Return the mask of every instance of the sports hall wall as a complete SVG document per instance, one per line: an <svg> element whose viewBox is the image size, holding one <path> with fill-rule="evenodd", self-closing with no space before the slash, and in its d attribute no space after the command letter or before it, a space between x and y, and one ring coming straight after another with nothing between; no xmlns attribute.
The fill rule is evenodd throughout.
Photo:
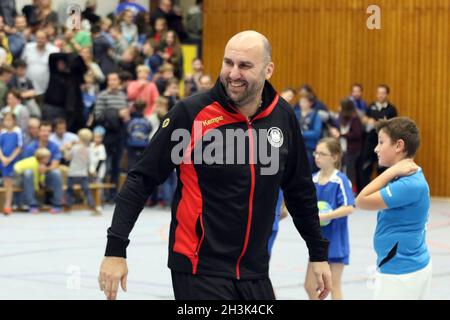
<svg viewBox="0 0 450 320"><path fill-rule="evenodd" d="M364 99L369 103L373 101L377 83L387 83L391 89L390 100L397 108L400 115L408 116L415 120L421 130L422 143L417 159L424 171L430 186L432 196L450 197L450 1L446 0L295 0L204 0L204 43L203 56L207 72L215 76L219 74L225 43L233 34L242 30L253 29L265 34L272 43L275 72L271 81L279 91L288 85L296 88L303 83L309 83L314 89L319 98L334 111L342 98L348 95L351 83L358 82L364 84ZM369 5L377 5L380 9L381 29L369 29L365 23L372 14L366 12Z"/></svg>

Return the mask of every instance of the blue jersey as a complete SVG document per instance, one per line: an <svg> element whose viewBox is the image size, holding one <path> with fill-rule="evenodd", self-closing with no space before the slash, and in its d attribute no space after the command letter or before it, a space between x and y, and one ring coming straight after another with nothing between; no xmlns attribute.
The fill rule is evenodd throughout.
<svg viewBox="0 0 450 320"><path fill-rule="evenodd" d="M50 151L51 154L50 159L48 165L50 165L51 161L55 160L60 161L62 157L61 151L60 150L57 144L51 141L48 141L46 148ZM28 144L23 153L22 157L25 158L33 156L38 148L39 148L39 142L38 140L34 140Z"/></svg>
<svg viewBox="0 0 450 320"><path fill-rule="evenodd" d="M377 254L377 265L381 273L394 274L402 274L414 272L427 266L429 262L430 258L427 246L425 241L426 235L426 227L430 202L429 187L421 169L412 175L399 178L388 183L380 192L387 208L378 212L377 223L374 239L374 247Z"/></svg>
<svg viewBox="0 0 450 320"><path fill-rule="evenodd" d="M330 207L334 210L342 206L353 206L355 202L353 193L351 183L344 173L337 170L336 169L326 184L322 185L318 183L319 172L313 175L313 181L315 185L318 201L322 201L327 202ZM348 221L347 216L335 219L334 219L327 225L321 228L322 230L322 234L329 242L329 258L332 262L335 259L340 259L343 263L348 264L348 258L350 253L348 229Z"/></svg>
<svg viewBox="0 0 450 320"><path fill-rule="evenodd" d="M17 127L16 127L10 132L5 129L3 129L0 133L0 148L4 156L8 157L18 148L22 148L23 144L23 139L21 129Z"/></svg>

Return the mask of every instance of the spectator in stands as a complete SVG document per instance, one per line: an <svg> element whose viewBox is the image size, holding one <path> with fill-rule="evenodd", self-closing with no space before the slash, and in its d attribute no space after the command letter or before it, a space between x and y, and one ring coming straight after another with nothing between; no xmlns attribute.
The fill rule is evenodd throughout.
<svg viewBox="0 0 450 320"><path fill-rule="evenodd" d="M10 81L14 73L14 69L10 66L6 65L1 65L0 68L0 107L3 107L6 103L6 95L9 89L8 88L8 84Z"/></svg>
<svg viewBox="0 0 450 320"><path fill-rule="evenodd" d="M165 92L168 82L175 77L174 72L174 66L168 63L164 63L159 69L158 75L156 77L155 83L157 87L159 92L161 95Z"/></svg>
<svg viewBox="0 0 450 320"><path fill-rule="evenodd" d="M152 126L148 119L144 115L144 110L146 109L146 105L145 101L141 100L137 100L134 104L134 111L131 115L131 120L127 124L127 136L126 140L128 160L128 170L130 170L136 163L142 155L147 146L149 142L149 137L152 130Z"/></svg>
<svg viewBox="0 0 450 320"><path fill-rule="evenodd" d="M168 102L167 98L161 96L156 100L155 107L153 114L148 118L152 127L152 130L149 136L149 139L151 139L158 129L162 121L166 115L169 109L168 106Z"/></svg>
<svg viewBox="0 0 450 320"><path fill-rule="evenodd" d="M14 59L20 58L24 48L27 41L27 27L26 20L24 16L16 16L14 20L15 25L10 27L5 25L4 30L7 35L8 39L8 46Z"/></svg>
<svg viewBox="0 0 450 320"><path fill-rule="evenodd" d="M164 40L165 35L168 30L167 25L167 20L163 17L158 17L155 22L154 24L153 31L150 38L152 44L154 48L158 48L162 40L163 38Z"/></svg>
<svg viewBox="0 0 450 320"><path fill-rule="evenodd" d="M53 125L54 132L51 133L49 140L58 146L59 150L63 153L70 150L73 146L73 145L77 143L79 139L77 135L71 132L67 131L67 121L63 118L55 118Z"/></svg>
<svg viewBox="0 0 450 320"><path fill-rule="evenodd" d="M38 20L43 24L45 24L49 22L54 24L57 25L58 23L58 16L57 12L52 10L52 0L38 0L37 3Z"/></svg>
<svg viewBox="0 0 450 320"><path fill-rule="evenodd" d="M52 126L50 122L41 122L39 130L39 139L30 143L29 145L25 147L23 154L23 158L25 158L33 156L38 148L46 148L51 152L50 160L44 165L39 165L39 173L45 175L45 186L53 192L53 197L52 201L53 207L50 212L54 214L61 212L62 186L62 180L59 168L60 161L62 156L58 146L49 140ZM31 213L35 213L38 212L38 202L35 196L36 187L34 179L35 173L33 170L29 169L23 172L23 185L25 200Z"/></svg>
<svg viewBox="0 0 450 320"><path fill-rule="evenodd" d="M39 190L41 186L45 186L46 176L43 168L47 166L47 164L50 160L51 156L51 152L46 148L38 148L32 156L24 158L15 163L14 168L15 174L19 176L23 176L25 172L31 171L33 174L33 184L34 190ZM31 210L31 212L38 213L37 206L36 209Z"/></svg>
<svg viewBox="0 0 450 320"><path fill-rule="evenodd" d="M94 113L96 122L104 127L106 130L104 141L105 148L108 156L108 171L110 174L110 182L117 184L120 172L120 164L122 157L124 145L125 131L125 125L130 119L130 115L126 95L121 89L121 83L118 73L110 73L107 77L107 81L108 87L98 95ZM112 201L117 191L115 187L111 191L109 200Z"/></svg>
<svg viewBox="0 0 450 320"><path fill-rule="evenodd" d="M27 108L22 104L22 100L20 92L12 88L7 94L7 104L2 110L2 114L10 113L14 114L15 118L15 122L22 131L26 133L30 116Z"/></svg>
<svg viewBox="0 0 450 320"><path fill-rule="evenodd" d="M88 172L90 159L89 158L89 148L92 138L92 131L86 128L82 128L78 133L79 142L74 145L72 149L65 152L64 156L70 163L68 174L66 201L67 208L70 210L73 203L73 186L76 184L80 184L85 197L86 197L89 208L96 214L102 213L96 208L95 203L89 188L89 181Z"/></svg>
<svg viewBox="0 0 450 320"><path fill-rule="evenodd" d="M142 51L143 57L143 63L150 68L151 71L149 75L148 80L152 80L155 74L158 72L159 68L163 63L163 59L160 55L156 53L155 49L152 44L152 41L149 39L144 43Z"/></svg>
<svg viewBox="0 0 450 320"><path fill-rule="evenodd" d="M197 57L193 59L192 63L192 67L193 73L185 76L185 85L184 83L185 91L185 96L189 96L197 92L198 90L200 78L204 73L204 70L202 60Z"/></svg>
<svg viewBox="0 0 450 320"><path fill-rule="evenodd" d="M163 95L168 101L169 111L170 111L175 104L180 100L179 91L179 81L177 78L173 78L168 81L166 88L166 89Z"/></svg>
<svg viewBox="0 0 450 320"><path fill-rule="evenodd" d="M322 135L322 122L319 115L317 110L313 108L314 97L310 95L308 96L302 96L299 101L300 109L300 118L299 120L300 128L302 131L308 158L312 171L313 172L317 171L313 155L318 142Z"/></svg>
<svg viewBox="0 0 450 320"><path fill-rule="evenodd" d="M114 41L110 33L110 30L112 26L112 22L111 19L105 17L101 19L100 26L101 35L102 35L107 39L111 46L113 45ZM91 29L92 31L92 26Z"/></svg>
<svg viewBox="0 0 450 320"><path fill-rule="evenodd" d="M2 16L0 14L0 60L1 64L7 63L5 64L11 65L13 59L13 55L11 53L9 46L9 40L5 30L9 30L7 25L6 27Z"/></svg>
<svg viewBox="0 0 450 320"><path fill-rule="evenodd" d="M103 144L103 140L105 133L105 129L101 126L96 126L93 131L93 141L90 146L90 152L89 173L92 179L91 180L95 182L100 183L104 182L106 171L106 162L107 156L105 148Z"/></svg>
<svg viewBox="0 0 450 320"><path fill-rule="evenodd" d="M151 25L155 30L155 23L158 18L165 18L167 22L168 30L174 30L182 42L186 40L188 36L186 32L182 23L182 19L181 14L179 8L174 8L171 0L160 0L158 6L151 16Z"/></svg>
<svg viewBox="0 0 450 320"><path fill-rule="evenodd" d="M91 127L94 121L93 114L95 104L97 96L99 92L99 85L95 81L94 76L92 72L87 72L84 77L84 82L81 87L83 104L84 108L83 115L83 122L85 127Z"/></svg>
<svg viewBox="0 0 450 320"><path fill-rule="evenodd" d="M127 88L128 101L131 101L143 100L146 104L146 108L143 112L144 116L150 116L153 112L155 101L159 97L159 93L155 83L147 80L149 75L150 71L149 67L145 65L139 65L136 69L137 76L137 80L131 81Z"/></svg>
<svg viewBox="0 0 450 320"><path fill-rule="evenodd" d="M99 84L103 83L105 80L105 76L100 67L93 59L92 52L92 48L90 47L85 47L80 50L79 54L83 60L87 68L87 72L91 73L93 76L96 83Z"/></svg>
<svg viewBox="0 0 450 320"><path fill-rule="evenodd" d="M13 195L13 182L12 178L14 174L14 170L13 167L17 160L23 146L22 136L22 132L15 124L15 115L10 112L3 115L3 125L4 129L0 132L0 158L1 162L0 164L3 180L3 184L5 188L5 199L3 212L6 216L12 213L12 208L11 210Z"/></svg>
<svg viewBox="0 0 450 320"><path fill-rule="evenodd" d="M39 136L40 119L35 117L30 117L28 123L28 130L23 132L24 138L23 144L24 148L28 146L31 142L36 141L38 140Z"/></svg>
<svg viewBox="0 0 450 320"><path fill-rule="evenodd" d="M87 31L81 29L77 30L72 30L64 26L64 35L63 52L70 53L79 53L82 48L88 47L92 47L93 44L92 41L91 33Z"/></svg>
<svg viewBox="0 0 450 320"><path fill-rule="evenodd" d="M214 85L214 84L210 75L206 74L205 74L200 77L199 82L198 92L203 92L212 89L212 88Z"/></svg>
<svg viewBox="0 0 450 320"><path fill-rule="evenodd" d="M174 67L174 73L177 78L181 80L183 73L183 58L182 54L181 45L177 35L175 31L169 30L166 34L162 41L160 45L159 51L161 51L164 62L172 64Z"/></svg>
<svg viewBox="0 0 450 320"><path fill-rule="evenodd" d="M360 185L358 186L358 190L362 190L370 182L374 167L374 165L378 163L378 159L374 150L378 143L378 136L375 128L379 119L390 119L397 116L397 111L395 106L389 102L389 97L390 89L386 84L382 84L377 87L376 96L376 101L368 106L365 117L363 116L362 121L365 126L366 134L363 146L363 149L361 157L361 174Z"/></svg>
<svg viewBox="0 0 450 320"><path fill-rule="evenodd" d="M116 15L120 15L123 11L128 10L129 10L135 15L136 15L141 12L146 12L146 9L135 1L136 0L121 0L117 7L115 11Z"/></svg>
<svg viewBox="0 0 450 320"><path fill-rule="evenodd" d="M36 42L27 43L22 55L22 59L27 63L27 72L26 76L31 80L36 93L36 101L42 108L44 97L44 95L47 88L50 76L49 59L50 54L60 51L55 46L47 42L47 36L45 32L41 30L36 32Z"/></svg>
<svg viewBox="0 0 450 320"><path fill-rule="evenodd" d="M96 14L97 4L97 0L86 0L85 6L85 10L83 11L81 15L82 19L86 19L89 23L91 27L94 25L98 24L100 22L101 18L100 16Z"/></svg>
<svg viewBox="0 0 450 320"><path fill-rule="evenodd" d="M357 112L360 116L361 118L364 114L365 115L367 107L366 103L363 99L362 94L363 96L363 88L362 84L356 83L354 83L351 87L351 93L348 100L352 101L355 107Z"/></svg>
<svg viewBox="0 0 450 320"><path fill-rule="evenodd" d="M287 87L281 91L280 96L286 100L289 104L290 105L292 106L294 101L295 94L295 90L291 87Z"/></svg>
<svg viewBox="0 0 450 320"><path fill-rule="evenodd" d="M132 11L130 10L124 10L121 15L121 19L120 26L122 34L122 35L129 45L136 46L138 45L138 41L139 39L138 34L138 30L136 25L134 22L134 15Z"/></svg>
<svg viewBox="0 0 450 320"><path fill-rule="evenodd" d="M363 127L355 106L353 101L349 99L346 99L340 102L339 127L338 134L333 137L340 139L341 149L343 153L342 170L352 183L352 185L356 187L357 183L356 167L357 161L361 153L363 134Z"/></svg>
<svg viewBox="0 0 450 320"><path fill-rule="evenodd" d="M138 46L141 47L146 42L147 38L151 35L153 30L150 24L150 13L145 11L144 11L137 13L135 17L135 23L138 29Z"/></svg>
<svg viewBox="0 0 450 320"><path fill-rule="evenodd" d="M21 59L15 60L13 65L15 69L15 73L11 80L10 80L8 84L9 88L15 89L19 91L24 104L27 108L29 112L30 116L41 118L41 111L35 100L36 92L33 85L32 81L26 76L27 70L27 65L25 61Z"/></svg>
<svg viewBox="0 0 450 320"><path fill-rule="evenodd" d="M188 39L190 43L194 43L198 46L197 51L197 55L201 58L202 50L202 44L203 22L203 0L196 0L196 4L188 9L186 21L186 30L188 35Z"/></svg>
<svg viewBox="0 0 450 320"><path fill-rule="evenodd" d="M1 1L0 2L0 16L2 16L5 22L8 26L13 27L14 25L14 19L17 15L16 6L16 1L14 0L3 0Z"/></svg>
<svg viewBox="0 0 450 320"><path fill-rule="evenodd" d="M112 51L112 56L117 63L121 60L122 56L125 51L129 46L127 40L123 37L122 32L120 26L116 25L115 25L110 28L110 33L113 40Z"/></svg>
<svg viewBox="0 0 450 320"><path fill-rule="evenodd" d="M112 72L114 72L118 70L117 64L114 60L112 52L113 47L108 39L101 30L98 25L94 25L91 30L91 33L93 41L93 52L94 60L99 64L100 68L105 76ZM111 37L113 34L111 32Z"/></svg>
<svg viewBox="0 0 450 320"><path fill-rule="evenodd" d="M131 46L126 49L123 54L120 61L119 62L119 70L122 71L126 71L132 74L132 77L134 81L137 77L136 70L137 65L136 60L138 56L138 52L136 48Z"/></svg>

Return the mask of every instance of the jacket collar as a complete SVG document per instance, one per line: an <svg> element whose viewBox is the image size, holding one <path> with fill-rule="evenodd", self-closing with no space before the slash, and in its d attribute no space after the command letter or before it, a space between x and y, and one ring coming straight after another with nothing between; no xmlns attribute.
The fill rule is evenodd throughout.
<svg viewBox="0 0 450 320"><path fill-rule="evenodd" d="M228 96L219 78L218 78L214 86L210 91L211 96L213 100L218 102L223 108L232 113L236 113L236 109L234 103ZM262 103L260 107L252 118L254 118L259 114L263 112L267 109L272 106L275 101L278 97L277 93L271 84L266 80L264 86L262 94Z"/></svg>

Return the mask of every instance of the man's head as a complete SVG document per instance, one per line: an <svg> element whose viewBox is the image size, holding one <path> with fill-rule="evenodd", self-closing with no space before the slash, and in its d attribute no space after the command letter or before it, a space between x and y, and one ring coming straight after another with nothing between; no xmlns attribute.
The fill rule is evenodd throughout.
<svg viewBox="0 0 450 320"><path fill-rule="evenodd" d="M162 96L161 96L157 98L155 104L155 111L159 118L161 118L165 116L167 114L168 110L168 99Z"/></svg>
<svg viewBox="0 0 450 320"><path fill-rule="evenodd" d="M47 121L43 121L40 125L39 129L39 133L38 137L40 142L45 143L47 143L49 139L49 137L52 131L52 125L51 123Z"/></svg>
<svg viewBox="0 0 450 320"><path fill-rule="evenodd" d="M39 49L43 49L45 46L47 42L47 36L46 32L42 30L38 30L36 33L36 40L37 46Z"/></svg>
<svg viewBox="0 0 450 320"><path fill-rule="evenodd" d="M172 1L170 0L160 0L159 3L159 7L163 12L168 13L169 13L172 8Z"/></svg>
<svg viewBox="0 0 450 320"><path fill-rule="evenodd" d="M148 77L150 73L150 68L146 65L138 65L136 69L137 78L140 80L147 80Z"/></svg>
<svg viewBox="0 0 450 320"><path fill-rule="evenodd" d="M359 100L362 98L363 91L363 87L362 85L358 83L354 83L351 87L351 95L354 99Z"/></svg>
<svg viewBox="0 0 450 320"><path fill-rule="evenodd" d="M31 117L28 122L28 133L31 139L37 139L39 135L40 120L38 118L32 117Z"/></svg>
<svg viewBox="0 0 450 320"><path fill-rule="evenodd" d="M405 158L413 158L415 155L420 145L420 137L419 130L414 122L410 119L406 117L398 117L387 120L380 120L377 124L376 128L378 133L378 144L374 150L378 157L379 165L385 167L389 167L401 160Z"/></svg>
<svg viewBox="0 0 450 320"><path fill-rule="evenodd" d="M204 74L199 79L198 87L198 91L202 92L205 91L210 90L213 86L213 84L212 79L210 75Z"/></svg>
<svg viewBox="0 0 450 320"><path fill-rule="evenodd" d="M118 73L113 72L113 73L108 74L107 79L107 83L109 91L110 90L118 90L120 89L121 81L119 76Z"/></svg>
<svg viewBox="0 0 450 320"><path fill-rule="evenodd" d="M67 127L66 120L63 118L58 118L54 120L54 130L56 135L60 137L63 137L64 133L68 132L67 131Z"/></svg>
<svg viewBox="0 0 450 320"><path fill-rule="evenodd" d="M265 81L270 79L273 73L274 67L271 57L271 47L269 42L265 36L255 31L243 31L233 36L228 42L225 49L220 78L221 82L224 87L227 94L237 106L244 106L252 102L258 101L261 95Z"/></svg>
<svg viewBox="0 0 450 320"><path fill-rule="evenodd" d="M376 94L376 98L377 102L384 103L388 101L388 97L390 92L390 88L386 85L384 84L380 84L382 85L378 85Z"/></svg>
<svg viewBox="0 0 450 320"><path fill-rule="evenodd" d="M15 27L19 32L23 32L27 27L27 24L26 17L22 15L19 15L15 17Z"/></svg>

